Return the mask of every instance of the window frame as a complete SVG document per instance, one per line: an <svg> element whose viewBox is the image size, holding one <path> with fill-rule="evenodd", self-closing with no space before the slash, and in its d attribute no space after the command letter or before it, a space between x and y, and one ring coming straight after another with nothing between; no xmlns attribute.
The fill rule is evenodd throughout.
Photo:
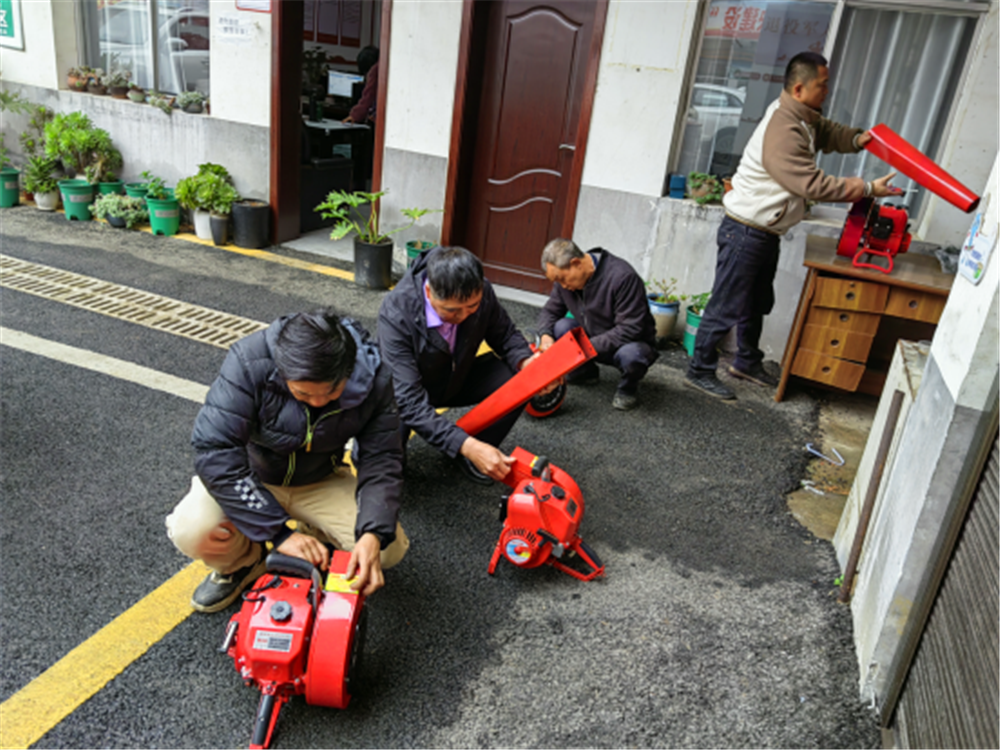
<svg viewBox="0 0 1000 750"><path fill-rule="evenodd" d="M990 0L810 0L814 3L833 6L829 27L822 54L829 60L835 49L846 8L894 11L919 12L956 16L977 17L977 22L973 34L974 45L981 37L985 21L991 6ZM701 58L712 0L699 0L698 22L695 26L696 43L692 44L687 62L687 72L682 100L683 106L678 108L668 162L670 168L665 176L661 197L669 197L669 179L680 160L687 114L692 106L698 62ZM956 123L956 108L964 83L968 80L974 57L969 53L964 61L959 79L961 83L949 107L942 129L939 148L943 148L949 142ZM927 209L929 201L922 201L917 215L910 218L914 225L919 223Z"/></svg>

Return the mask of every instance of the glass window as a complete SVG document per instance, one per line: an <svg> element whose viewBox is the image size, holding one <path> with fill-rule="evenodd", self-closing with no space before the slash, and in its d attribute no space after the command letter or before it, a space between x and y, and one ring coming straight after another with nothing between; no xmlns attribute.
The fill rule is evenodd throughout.
<svg viewBox="0 0 1000 750"><path fill-rule="evenodd" d="M84 0L82 4L86 64L108 71L118 69L131 71L131 81L144 88L173 94L194 90L209 95L209 47L210 31L209 0ZM152 47L155 17L156 59Z"/></svg>
<svg viewBox="0 0 1000 750"><path fill-rule="evenodd" d="M769 104L780 94L786 62L797 53L806 50L823 51L834 5L820 2L770 2L755 0L714 0L710 5L695 76L677 171L683 173L697 171L727 176L735 172L740 153Z"/></svg>
<svg viewBox="0 0 1000 750"><path fill-rule="evenodd" d="M922 152L934 158L939 149L944 128L974 34L978 17L850 7L845 9L831 63L831 92L825 107L827 115L838 122L866 127L884 123ZM884 162L864 151L858 154L823 154L817 163L827 173L840 175L860 175L869 180L892 171ZM915 216L927 191L900 174L893 183L907 191L903 202Z"/></svg>

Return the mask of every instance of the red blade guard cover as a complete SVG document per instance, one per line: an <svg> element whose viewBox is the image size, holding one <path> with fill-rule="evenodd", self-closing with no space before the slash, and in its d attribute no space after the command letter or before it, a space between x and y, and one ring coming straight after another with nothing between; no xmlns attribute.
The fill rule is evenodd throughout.
<svg viewBox="0 0 1000 750"><path fill-rule="evenodd" d="M572 328L560 338L534 362L519 372L487 398L457 421L457 426L470 435L475 435L527 401L546 386L597 355L582 327Z"/></svg>
<svg viewBox="0 0 1000 750"><path fill-rule="evenodd" d="M872 140L866 144L865 149L897 170L966 213L970 213L978 206L980 198L904 139L883 123L871 128Z"/></svg>

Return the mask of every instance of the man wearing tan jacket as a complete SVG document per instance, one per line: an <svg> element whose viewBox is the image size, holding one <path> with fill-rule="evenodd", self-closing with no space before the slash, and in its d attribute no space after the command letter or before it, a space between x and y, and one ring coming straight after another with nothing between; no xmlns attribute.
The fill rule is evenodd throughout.
<svg viewBox="0 0 1000 750"><path fill-rule="evenodd" d="M867 131L835 123L823 117L820 110L828 94L829 70L825 57L807 51L794 56L786 68L784 88L779 98L769 106L746 147L732 182L733 189L724 196L725 216L718 231L718 260L711 297L703 313L686 379L687 384L721 399L734 399L736 394L715 375L718 359L717 345L731 328L737 328L737 353L728 374L764 386L774 387L778 380L763 368L763 352L758 348L764 319L774 304L773 282L777 267L780 237L804 218L807 200L825 202L853 202L865 196L880 197L900 192L889 184L895 172L868 183L859 177L838 177L827 175L816 166L817 151L858 153L872 137Z"/></svg>

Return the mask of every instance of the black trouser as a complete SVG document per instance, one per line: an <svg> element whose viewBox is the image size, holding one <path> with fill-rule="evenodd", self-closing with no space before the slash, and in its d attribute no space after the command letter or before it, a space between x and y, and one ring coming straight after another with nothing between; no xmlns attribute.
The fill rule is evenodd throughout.
<svg viewBox="0 0 1000 750"><path fill-rule="evenodd" d="M647 372L650 365L655 362L659 355L657 351L646 342L637 341L626 343L613 352L599 352L597 357L574 370L570 377L586 377L598 371L595 362L616 367L622 374L616 389L624 393L634 395L637 391L639 383ZM554 323L554 337L558 339L570 330L581 325L577 319L563 318Z"/></svg>
<svg viewBox="0 0 1000 750"><path fill-rule="evenodd" d="M745 225L727 216L723 220L717 234L718 250L716 274L710 298L702 316L696 339L694 351L688 370L692 375L707 375L715 372L718 360L717 346L730 329L736 326L738 350L733 366L745 373L763 362L763 353L759 348L764 316L772 310L774 302L773 281L776 273L779 254L780 236Z"/></svg>
<svg viewBox="0 0 1000 750"><path fill-rule="evenodd" d="M432 401L433 407L463 407L478 404L511 379L515 374L507 362L491 351L477 357L459 392L449 399L440 402ZM523 404L473 436L495 447L499 447L524 409ZM409 426L401 424L404 448L411 430Z"/></svg>

